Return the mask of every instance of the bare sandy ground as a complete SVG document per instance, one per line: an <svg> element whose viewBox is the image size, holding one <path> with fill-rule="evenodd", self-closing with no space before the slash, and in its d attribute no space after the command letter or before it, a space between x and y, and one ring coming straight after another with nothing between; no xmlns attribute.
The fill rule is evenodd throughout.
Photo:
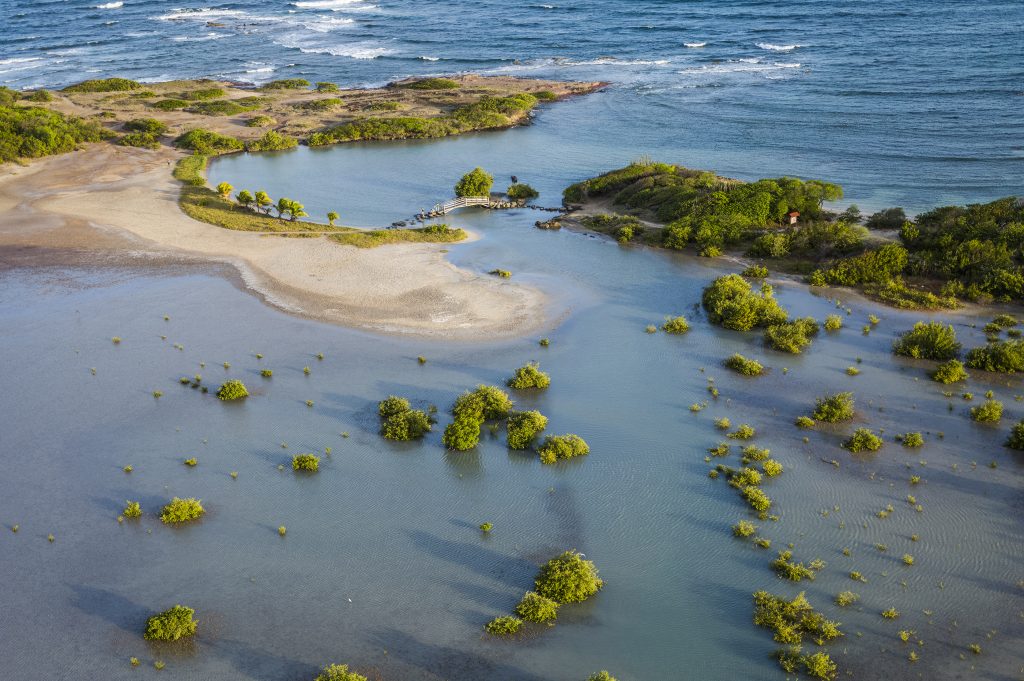
<svg viewBox="0 0 1024 681"><path fill-rule="evenodd" d="M0 170L0 249L40 253L79 252L85 262L130 264L145 253L229 264L239 272L246 286L274 305L295 314L373 331L460 340L474 340L518 336L545 325L547 300L541 291L457 268L445 259L443 249L460 247L452 244L402 244L363 249L338 244L323 238L284 238L229 230L192 220L177 208L178 184L170 175L177 153L169 150L151 151L97 143L82 151L44 159L23 167L8 166Z"/></svg>

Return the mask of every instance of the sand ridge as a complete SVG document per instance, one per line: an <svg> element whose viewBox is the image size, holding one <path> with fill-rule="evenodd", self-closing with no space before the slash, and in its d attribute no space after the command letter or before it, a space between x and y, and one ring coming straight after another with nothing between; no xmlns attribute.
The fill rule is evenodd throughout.
<svg viewBox="0 0 1024 681"><path fill-rule="evenodd" d="M96 254L96 262L107 262L111 251L121 251L127 263L141 252L178 256L233 265L247 286L273 305L307 317L373 331L457 340L515 337L543 326L547 320L547 298L541 291L457 268L445 259L443 251L459 245L421 243L388 245L368 250L341 245L324 238L284 238L225 229L190 219L177 206L179 184L170 173L181 153L164 148L154 151L95 143L84 150L3 169L0 175L0 246L77 249Z"/></svg>

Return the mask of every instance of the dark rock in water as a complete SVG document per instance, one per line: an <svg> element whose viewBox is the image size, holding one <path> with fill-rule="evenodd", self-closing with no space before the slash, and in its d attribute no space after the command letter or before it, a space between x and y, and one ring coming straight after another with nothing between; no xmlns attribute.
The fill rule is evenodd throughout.
<svg viewBox="0 0 1024 681"><path fill-rule="evenodd" d="M535 225L538 229L547 230L556 230L561 229L561 223L559 219L556 218L548 221L536 221Z"/></svg>

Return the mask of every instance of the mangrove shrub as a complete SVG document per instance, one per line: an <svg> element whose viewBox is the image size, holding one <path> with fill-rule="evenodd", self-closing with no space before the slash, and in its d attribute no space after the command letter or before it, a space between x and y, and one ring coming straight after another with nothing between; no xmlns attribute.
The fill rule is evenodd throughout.
<svg viewBox="0 0 1024 681"><path fill-rule="evenodd" d="M175 641L195 635L198 622L193 619L196 610L178 604L163 612L152 616L147 619L144 635L145 640L166 641Z"/></svg>
<svg viewBox="0 0 1024 681"><path fill-rule="evenodd" d="M598 572L593 562L585 559L579 552L569 550L550 560L540 568L535 580L535 590L537 594L560 604L582 602L597 593L603 586L603 582L598 576Z"/></svg>
<svg viewBox="0 0 1024 681"><path fill-rule="evenodd" d="M894 354L915 358L939 360L947 360L954 359L959 353L962 346L956 339L955 331L951 325L944 325L938 322L917 322L912 330L905 332L894 342L893 349Z"/></svg>
<svg viewBox="0 0 1024 681"><path fill-rule="evenodd" d="M755 360L747 358L737 353L725 360L724 365L728 368L741 374L747 376L760 376L764 371L764 366Z"/></svg>
<svg viewBox="0 0 1024 681"><path fill-rule="evenodd" d="M529 590L523 597L519 603L515 608L516 615L526 621L541 623L549 622L556 619L559 604L551 599Z"/></svg>
<svg viewBox="0 0 1024 681"><path fill-rule="evenodd" d="M319 468L319 457L310 453L293 455L292 464L293 470L300 471L316 472Z"/></svg>
<svg viewBox="0 0 1024 681"><path fill-rule="evenodd" d="M974 348L967 353L966 364L970 368L993 372L1008 373L1014 373L1024 371L1024 341L1018 340L1008 340L989 344L984 347Z"/></svg>
<svg viewBox="0 0 1024 681"><path fill-rule="evenodd" d="M205 512L200 500L193 498L181 499L183 498L174 497L168 504L163 507L160 518L164 524L179 524L195 520L201 517Z"/></svg>
<svg viewBox="0 0 1024 681"><path fill-rule="evenodd" d="M457 197L488 197L493 184L493 177L481 168L478 167L473 170L465 174L455 185L455 193Z"/></svg>
<svg viewBox="0 0 1024 681"><path fill-rule="evenodd" d="M843 447L854 453L865 451L869 451L873 452L879 450L883 444L883 440L867 428L859 428L843 443Z"/></svg>
<svg viewBox="0 0 1024 681"><path fill-rule="evenodd" d="M507 385L514 389L542 389L547 388L550 384L550 379L548 375L539 369L538 363L529 363L517 369L516 369L512 377L507 381Z"/></svg>
<svg viewBox="0 0 1024 681"><path fill-rule="evenodd" d="M323 668L313 681L367 681L366 677L349 670L348 665L334 664L329 664Z"/></svg>
<svg viewBox="0 0 1024 681"><path fill-rule="evenodd" d="M956 359L952 359L937 366L935 370L931 374L932 379L939 383L948 384L967 380L969 376L964 367L963 363Z"/></svg>
<svg viewBox="0 0 1024 681"><path fill-rule="evenodd" d="M573 434L557 436L547 436L538 450L541 461L546 464L554 463L558 460L568 459L589 454L589 447L583 439Z"/></svg>
<svg viewBox="0 0 1024 681"><path fill-rule="evenodd" d="M817 398L816 406L812 415L815 420L834 423L852 419L854 415L854 400L852 392L842 392Z"/></svg>
<svg viewBox="0 0 1024 681"><path fill-rule="evenodd" d="M763 327L786 322L788 315L775 299L770 285L762 285L760 293L755 293L750 284L741 275L731 274L717 279L703 291L702 301L711 322L730 329L745 331L757 327Z"/></svg>
<svg viewBox="0 0 1024 681"><path fill-rule="evenodd" d="M529 448L535 439L547 426L547 418L538 411L515 412L509 417L506 423L508 447L514 450L524 450ZM479 434L479 426L476 433Z"/></svg>

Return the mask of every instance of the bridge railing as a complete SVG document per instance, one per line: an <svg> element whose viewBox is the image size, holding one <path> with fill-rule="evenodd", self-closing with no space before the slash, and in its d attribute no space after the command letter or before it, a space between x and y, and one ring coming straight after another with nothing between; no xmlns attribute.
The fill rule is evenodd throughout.
<svg viewBox="0 0 1024 681"><path fill-rule="evenodd" d="M460 208L472 206L485 206L490 205L491 201L489 197L459 197L439 205L435 209L444 214L453 210Z"/></svg>

